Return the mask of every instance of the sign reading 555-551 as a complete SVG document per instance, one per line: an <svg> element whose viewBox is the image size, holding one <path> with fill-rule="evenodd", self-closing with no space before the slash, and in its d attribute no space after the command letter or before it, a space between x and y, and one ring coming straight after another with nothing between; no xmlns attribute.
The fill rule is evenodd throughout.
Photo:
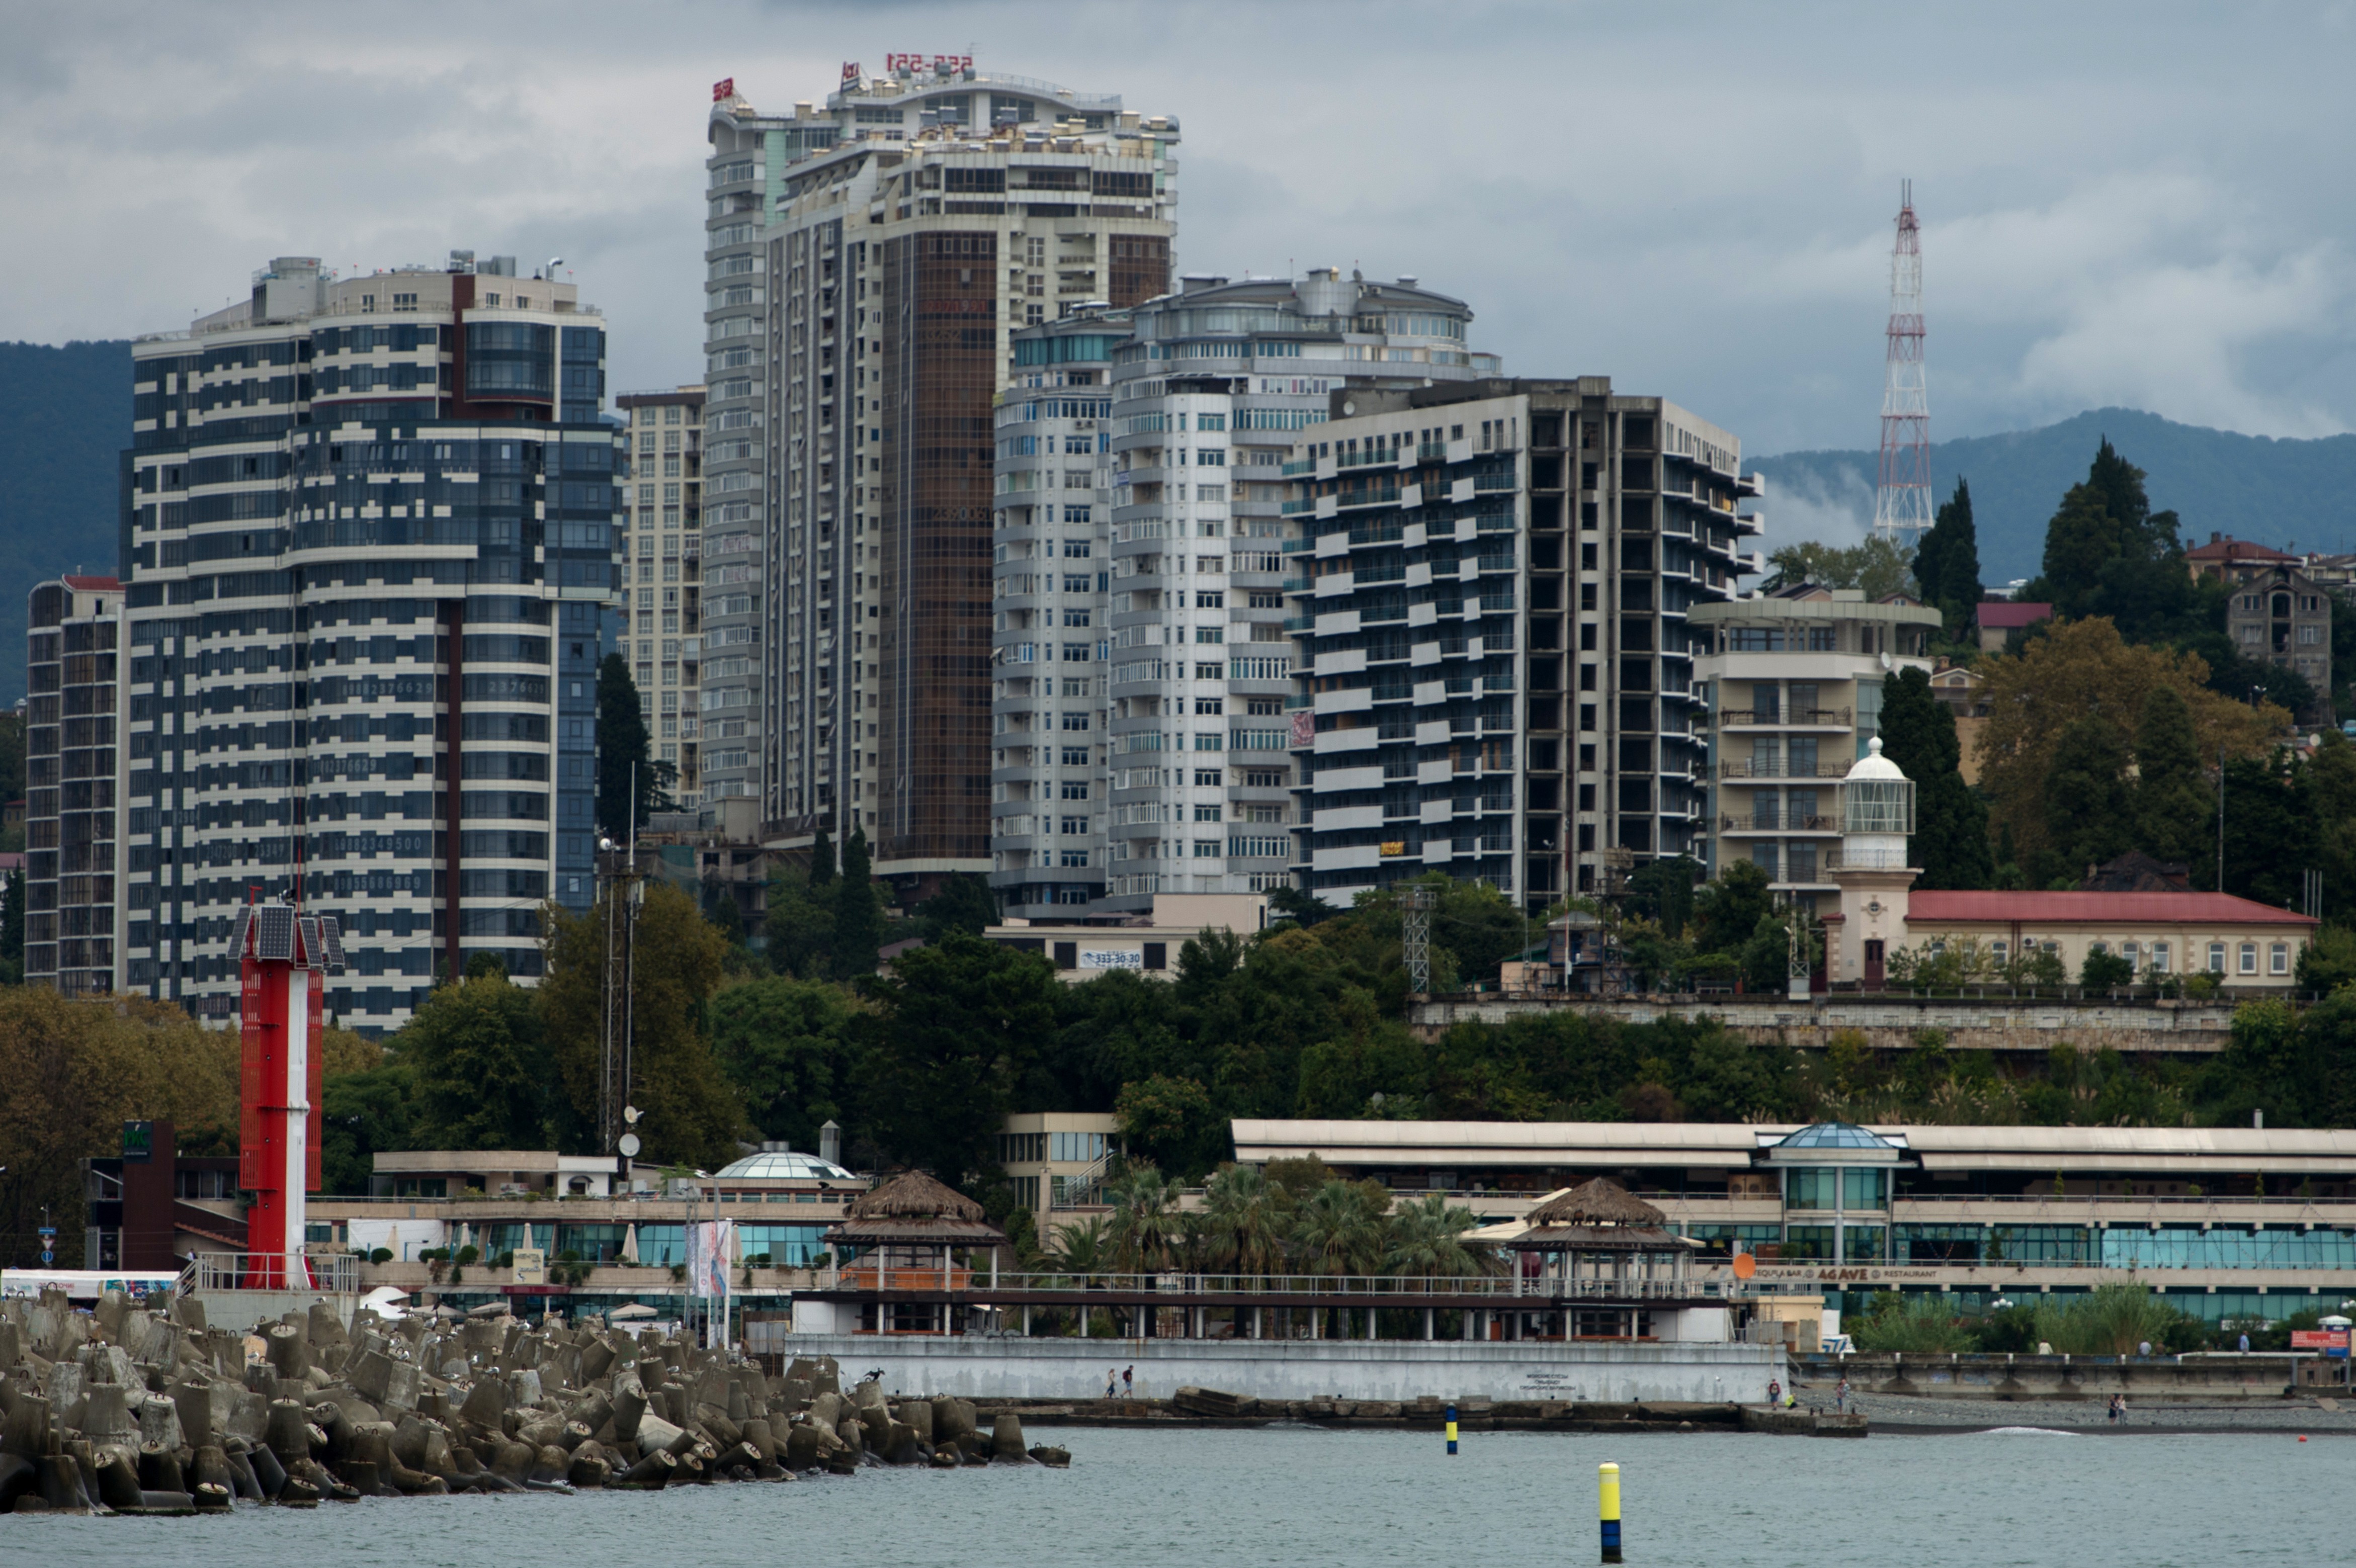
<svg viewBox="0 0 2356 1568"><path fill-rule="evenodd" d="M953 71L969 71L974 68L972 56L948 55L928 56L912 53L886 54L886 69L888 73L921 69L927 66Z"/></svg>

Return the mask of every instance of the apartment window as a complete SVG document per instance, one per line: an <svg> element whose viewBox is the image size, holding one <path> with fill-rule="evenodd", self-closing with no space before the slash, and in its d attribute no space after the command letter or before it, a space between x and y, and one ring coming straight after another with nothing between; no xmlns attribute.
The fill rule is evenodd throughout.
<svg viewBox="0 0 2356 1568"><path fill-rule="evenodd" d="M2269 951L2269 974L2276 976L2286 976L2290 971L2288 944L2276 943L2271 944Z"/></svg>
<svg viewBox="0 0 2356 1568"><path fill-rule="evenodd" d="M2164 974L2169 972L2171 964L2170 944L2165 942L2157 942L2152 944L2150 967L2153 973Z"/></svg>
<svg viewBox="0 0 2356 1568"><path fill-rule="evenodd" d="M2208 972L2213 975L2223 975L2226 971L2226 948L2223 943L2211 943L2208 949Z"/></svg>
<svg viewBox="0 0 2356 1568"><path fill-rule="evenodd" d="M1223 805L1216 803L1196 803L1193 808L1193 820L1199 822L1218 822L1223 820Z"/></svg>
<svg viewBox="0 0 2356 1568"><path fill-rule="evenodd" d="M2258 973L2257 957L2257 948L2255 943L2243 943L2238 947L2238 973L2247 976L2254 976Z"/></svg>

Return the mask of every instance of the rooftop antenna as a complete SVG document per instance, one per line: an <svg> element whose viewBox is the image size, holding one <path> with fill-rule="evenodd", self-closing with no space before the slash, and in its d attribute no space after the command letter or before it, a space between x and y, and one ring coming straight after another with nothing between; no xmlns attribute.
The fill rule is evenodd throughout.
<svg viewBox="0 0 2356 1568"><path fill-rule="evenodd" d="M1928 432L1927 390L1924 376L1920 236L1909 180L1903 181L1891 261L1890 309L1887 328L1886 377L1874 528L1877 535L1901 546L1913 544L1933 523Z"/></svg>

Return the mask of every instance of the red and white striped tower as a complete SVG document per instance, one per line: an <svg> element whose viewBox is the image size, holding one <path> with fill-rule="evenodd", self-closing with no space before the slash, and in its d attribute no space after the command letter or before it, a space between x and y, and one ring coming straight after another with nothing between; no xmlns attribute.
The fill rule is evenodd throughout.
<svg viewBox="0 0 2356 1568"><path fill-rule="evenodd" d="M241 966L241 1185L254 1195L247 1215L247 1264L241 1281L247 1289L305 1289L315 1283L300 1258L305 1234L306 1193L321 1183L323 1059L318 1045L323 1028L325 975L343 968L339 925L335 917L305 914L293 903L252 903L239 911L231 943Z"/></svg>
<svg viewBox="0 0 2356 1568"><path fill-rule="evenodd" d="M1887 331L1886 379L1874 526L1877 533L1901 546L1914 544L1933 523L1923 350L1925 331L1922 304L1922 264L1919 228L1908 181L1904 182L1891 263L1890 310Z"/></svg>

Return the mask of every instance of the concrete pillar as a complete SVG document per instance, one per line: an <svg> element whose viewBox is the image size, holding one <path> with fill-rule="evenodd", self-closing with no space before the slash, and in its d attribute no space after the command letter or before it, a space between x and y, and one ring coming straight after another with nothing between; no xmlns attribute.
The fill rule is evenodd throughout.
<svg viewBox="0 0 2356 1568"><path fill-rule="evenodd" d="M1423 1311L1423 1339L1427 1341L1432 1341L1436 1337L1436 1311L1432 1307L1427 1307Z"/></svg>
<svg viewBox="0 0 2356 1568"><path fill-rule="evenodd" d="M1032 1307L1026 1303L1021 1308L1022 1335L1026 1339L1030 1337L1032 1322Z"/></svg>

